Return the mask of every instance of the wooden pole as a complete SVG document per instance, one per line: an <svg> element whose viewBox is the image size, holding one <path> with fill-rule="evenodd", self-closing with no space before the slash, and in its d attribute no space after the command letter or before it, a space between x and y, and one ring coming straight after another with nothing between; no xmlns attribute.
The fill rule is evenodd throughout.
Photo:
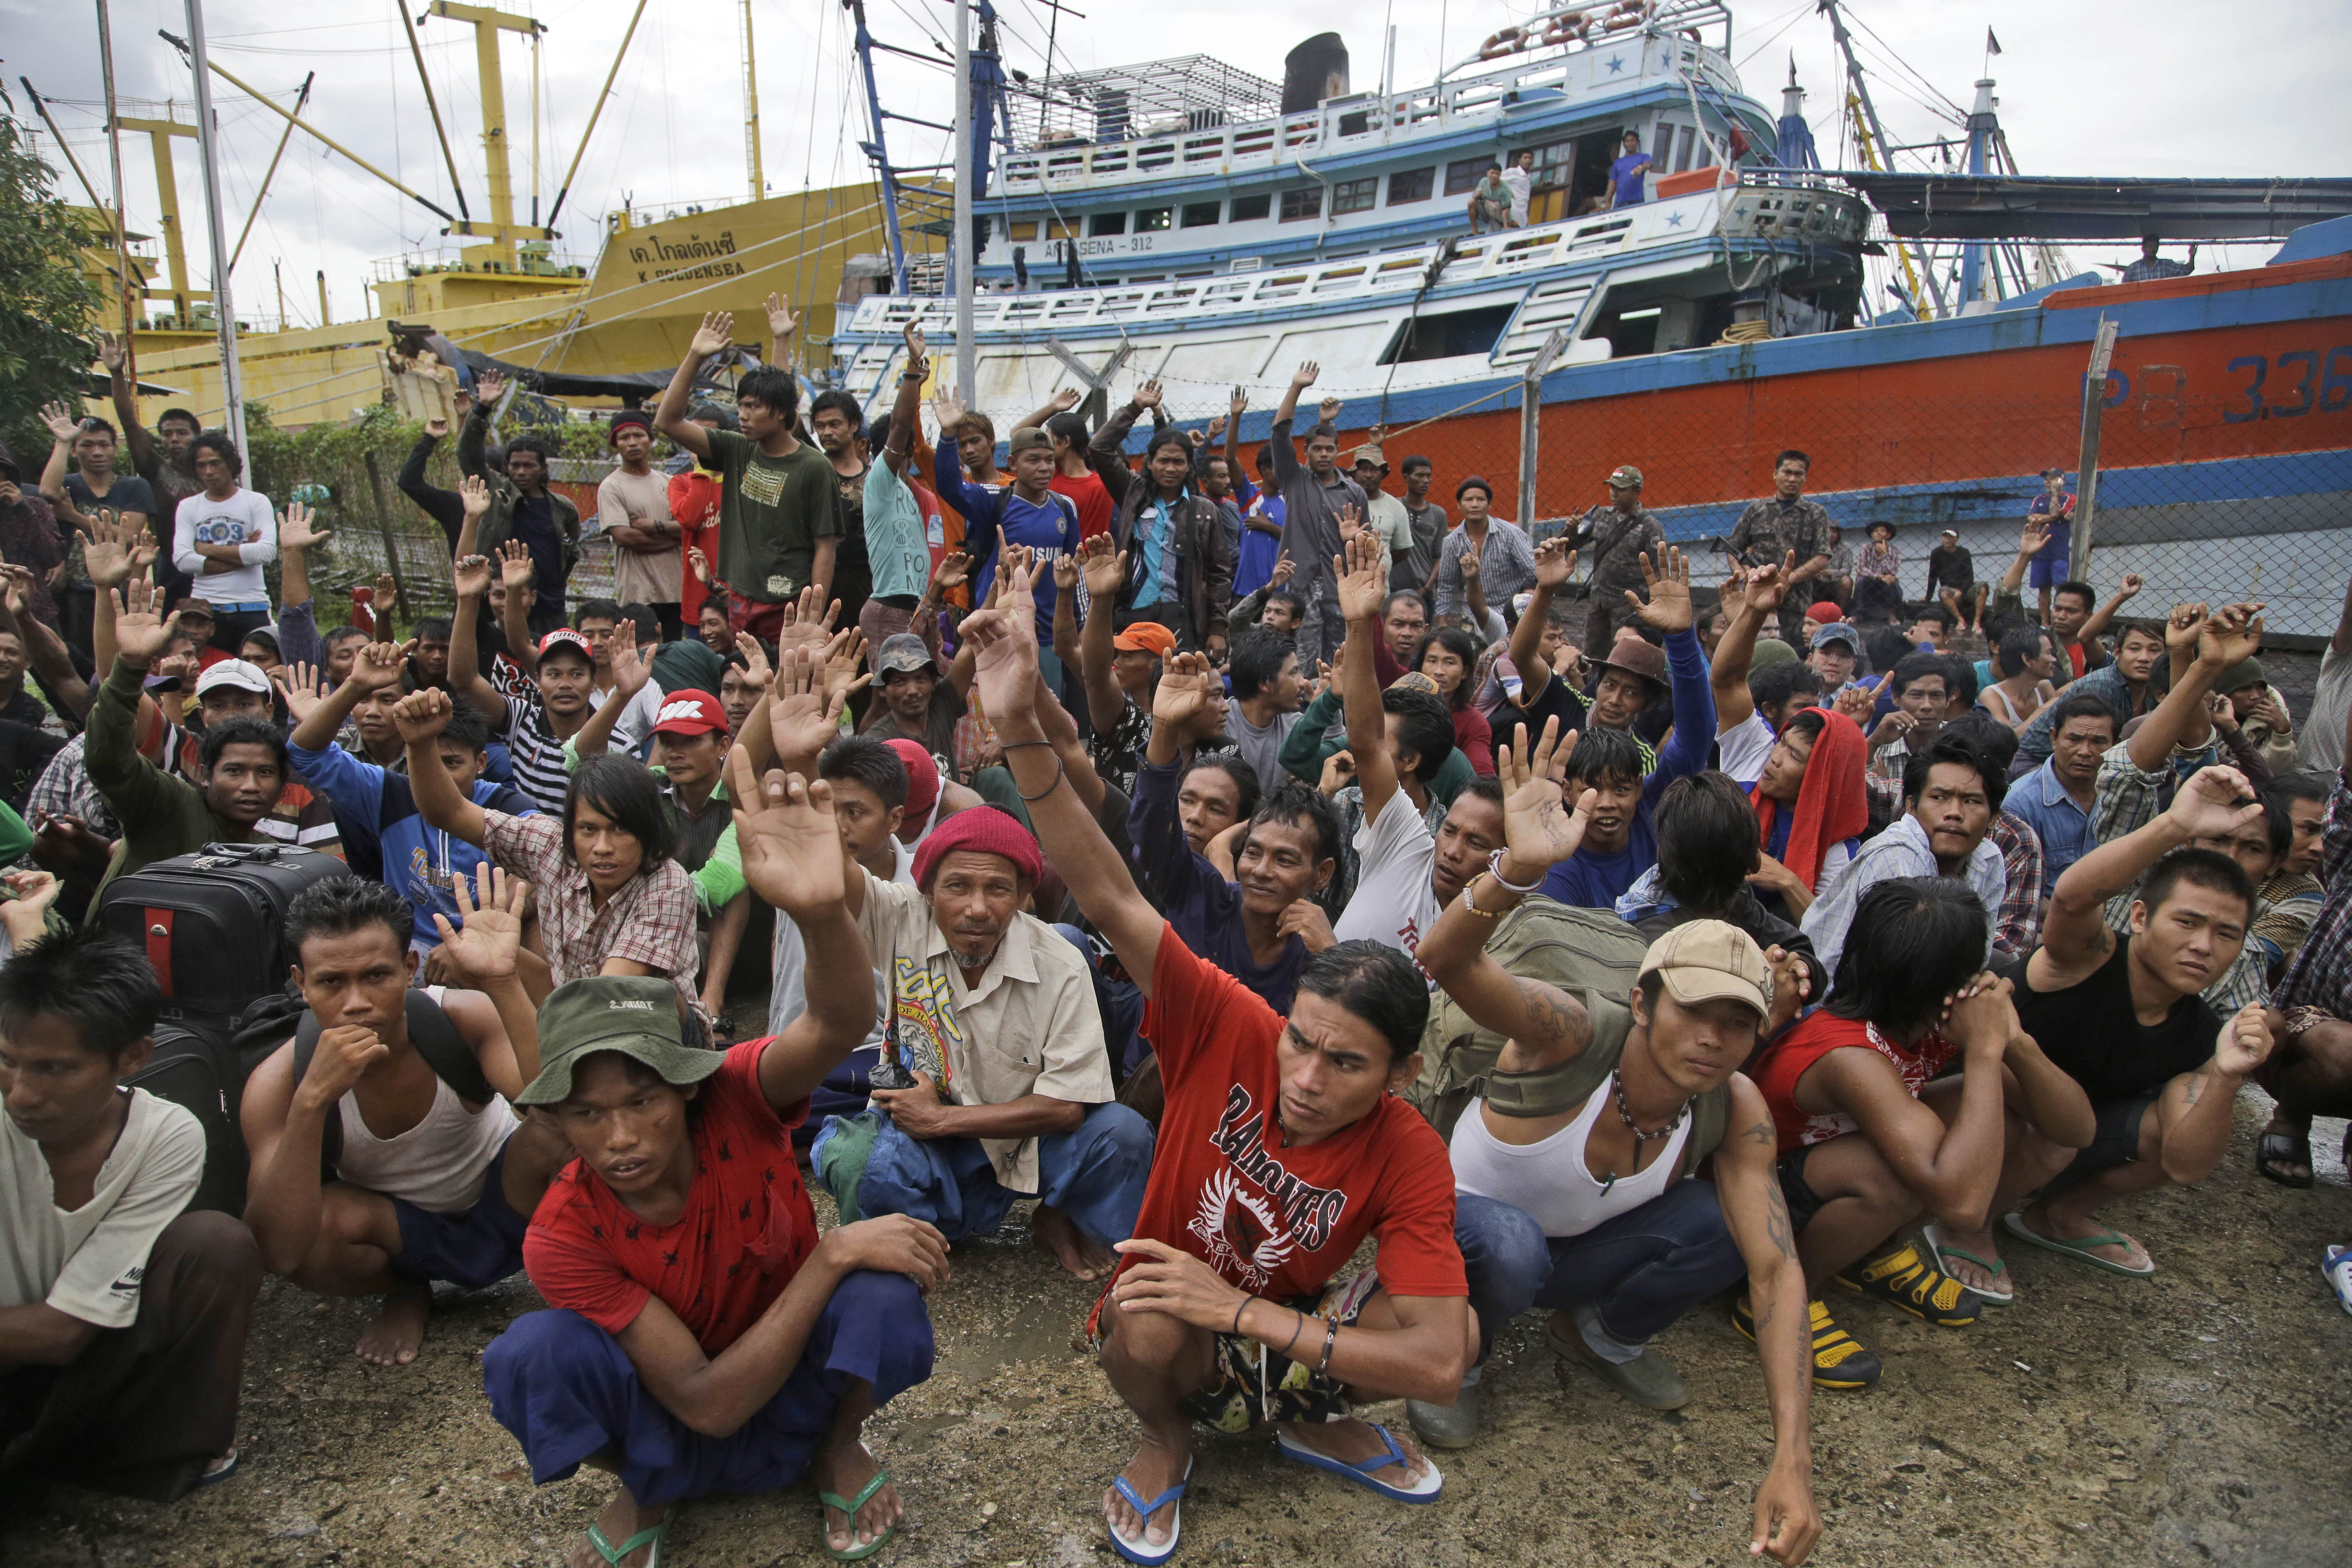
<svg viewBox="0 0 2352 1568"><path fill-rule="evenodd" d="M2118 323L2105 318L2098 324L2084 386L2082 425L2078 465L2077 504L2073 526L2071 560L2076 575L2088 582L2097 490L2101 426L2105 386Z"/></svg>
<svg viewBox="0 0 2352 1568"><path fill-rule="evenodd" d="M135 401L136 374L132 345L134 320L133 284L138 283L143 306L143 278L134 268L127 247L122 172L119 135L118 112L108 0L96 0L105 100L109 156L114 204L114 237L121 279L120 298L126 374L130 376Z"/></svg>
<svg viewBox="0 0 2352 1568"><path fill-rule="evenodd" d="M379 527L386 552L387 569L394 580L397 605L404 625L414 626L415 619L397 550L388 499L375 452L370 448L362 453L364 464L372 487ZM383 640L397 640L387 637Z"/></svg>

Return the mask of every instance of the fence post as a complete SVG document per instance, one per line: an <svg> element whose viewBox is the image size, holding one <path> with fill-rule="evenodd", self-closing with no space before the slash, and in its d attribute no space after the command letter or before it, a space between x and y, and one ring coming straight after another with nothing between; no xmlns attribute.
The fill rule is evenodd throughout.
<svg viewBox="0 0 2352 1568"><path fill-rule="evenodd" d="M398 609L404 624L413 626L416 618L412 608L397 552L388 500L376 454L371 447L362 453L373 490L378 524L386 552L387 569L394 581Z"/></svg>
<svg viewBox="0 0 2352 1568"><path fill-rule="evenodd" d="M1541 378L1564 345L1567 328L1555 328L1524 369L1521 394L1520 446L1517 512L1521 527L1532 532L1537 512L1537 480Z"/></svg>
<svg viewBox="0 0 2352 1568"><path fill-rule="evenodd" d="M2077 576L2089 581L2089 557L2092 550L2098 477L2098 466L2105 390L2118 325L2113 319L2102 319L2097 327L2084 384L2078 468L2080 479L2072 537L2071 557Z"/></svg>

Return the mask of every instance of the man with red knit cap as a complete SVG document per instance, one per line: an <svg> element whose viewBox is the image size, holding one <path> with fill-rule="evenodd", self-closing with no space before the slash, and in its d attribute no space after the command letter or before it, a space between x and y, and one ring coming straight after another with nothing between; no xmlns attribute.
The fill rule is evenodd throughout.
<svg viewBox="0 0 2352 1568"><path fill-rule="evenodd" d="M1089 970L1075 947L1024 908L1044 869L1037 840L1006 812L983 805L935 820L914 852L913 887L877 879L851 857L848 903L888 984L887 1031L867 1112L827 1120L811 1152L817 1179L831 1191L845 1220L896 1213L927 1220L950 1239L998 1228L1018 1198L1038 1199L1033 1227L1037 1243L1079 1278L1098 1279L1116 1262L1109 1247L1131 1236L1150 1165L1153 1136L1139 1115L1117 1103Z"/></svg>

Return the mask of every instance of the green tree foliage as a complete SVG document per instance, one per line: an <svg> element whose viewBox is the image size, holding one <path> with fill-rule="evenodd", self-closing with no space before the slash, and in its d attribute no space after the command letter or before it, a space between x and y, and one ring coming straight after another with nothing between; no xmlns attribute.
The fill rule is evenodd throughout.
<svg viewBox="0 0 2352 1568"><path fill-rule="evenodd" d="M86 221L52 193L57 172L32 151L18 120L0 113L0 426L20 458L47 447L48 437L35 417L40 404L61 397L78 408L87 387L92 354L91 327L103 300L100 289L82 271L81 251L90 238Z"/></svg>

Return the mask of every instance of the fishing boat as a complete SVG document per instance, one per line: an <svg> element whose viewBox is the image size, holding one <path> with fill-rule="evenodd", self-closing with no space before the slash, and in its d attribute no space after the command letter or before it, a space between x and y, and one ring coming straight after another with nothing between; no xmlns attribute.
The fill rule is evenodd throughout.
<svg viewBox="0 0 2352 1568"><path fill-rule="evenodd" d="M1731 13L1715 0L1611 0L1502 29L1426 87L1349 91L1345 48L1329 34L1294 49L1279 85L1199 56L1055 78L1027 99L974 70L971 402L1004 420L1069 387L1115 403L1152 379L1181 424L1204 425L1237 384L1258 390L1241 439L1265 441L1275 395L1302 361L1320 364L1311 398L1339 397L1344 436L1384 426L1389 456L1427 454L1446 484L1475 471L1494 482L1496 511L1549 528L1604 499L1603 476L1622 462L1644 471L1646 502L1678 542L1719 541L1748 501L1769 492L1773 454L1792 446L1811 455L1811 492L1853 536L1883 519L1925 547L1948 527L1999 576L2045 468L2076 468L2086 432L2084 384L2105 322L2114 328L2095 427L2101 575L2143 573L2151 605L2234 591L2257 549L2273 636L2332 629L2345 585L2352 457L2352 181L2154 181L2028 178L2014 172L1990 79L1978 82L1959 173L1896 173L1849 49L1855 138L1870 168L1821 170L1793 79L1777 116L1744 90L1731 59ZM948 291L903 289L866 298L833 336L833 377L878 412L890 395L908 322L951 349L958 302ZM2124 282L2071 267L2057 242L2142 237L2285 239L2268 266ZM1468 193L1523 153L1534 154L1516 226L1474 233ZM1628 132L1651 156L1643 201L1605 200Z"/></svg>

